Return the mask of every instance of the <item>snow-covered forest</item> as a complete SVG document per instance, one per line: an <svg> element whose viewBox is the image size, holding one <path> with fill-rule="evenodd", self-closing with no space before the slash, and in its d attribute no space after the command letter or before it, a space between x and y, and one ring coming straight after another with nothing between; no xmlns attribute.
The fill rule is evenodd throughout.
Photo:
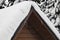
<svg viewBox="0 0 60 40"><path fill-rule="evenodd" d="M0 9L1 9L12 6L13 5L22 1L25 1L23 0L0 0Z"/></svg>
<svg viewBox="0 0 60 40"><path fill-rule="evenodd" d="M1 9L12 6L13 5L20 2L25 1L32 1L30 0L0 0L0 9Z"/></svg>

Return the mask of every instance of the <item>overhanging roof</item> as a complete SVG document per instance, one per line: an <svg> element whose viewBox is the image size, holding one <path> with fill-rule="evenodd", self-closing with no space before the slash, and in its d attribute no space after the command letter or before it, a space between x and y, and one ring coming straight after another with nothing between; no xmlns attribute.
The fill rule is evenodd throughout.
<svg viewBox="0 0 60 40"><path fill-rule="evenodd" d="M0 33L0 37L3 37L3 38L0 38L1 40L10 40L13 35L20 24L21 24L21 23L26 17L27 16L31 8L31 4L35 10L35 11L37 11L37 12L41 17L44 21L60 40L60 35L59 32L56 29L53 24L50 21L46 16L40 9L38 6L35 2L29 1L27 2L26 0L25 2L21 2L21 3L12 6L4 9L1 9L0 12L1 15L0 15L0 18L1 20L0 20L0 26L1 26L1 29L0 29L1 33ZM47 21L49 21L47 22ZM2 34L2 33L4 33ZM5 34L3 35L3 34ZM4 30L3 29L4 29ZM8 34L8 35L7 35ZM4 39L3 39L4 38Z"/></svg>

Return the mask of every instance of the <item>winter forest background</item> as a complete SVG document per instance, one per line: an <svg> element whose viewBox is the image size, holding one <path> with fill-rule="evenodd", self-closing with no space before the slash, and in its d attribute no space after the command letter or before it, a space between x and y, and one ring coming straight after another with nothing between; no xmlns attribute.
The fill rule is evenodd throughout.
<svg viewBox="0 0 60 40"><path fill-rule="evenodd" d="M60 33L60 0L0 0L0 9L6 8L11 6L22 1L35 1L40 8L41 11L44 12L44 13L53 24Z"/></svg>

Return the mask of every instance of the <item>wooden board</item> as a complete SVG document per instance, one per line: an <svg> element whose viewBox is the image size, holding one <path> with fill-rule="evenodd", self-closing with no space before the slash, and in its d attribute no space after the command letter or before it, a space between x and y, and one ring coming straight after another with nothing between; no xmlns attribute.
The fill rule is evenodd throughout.
<svg viewBox="0 0 60 40"><path fill-rule="evenodd" d="M20 27L19 30L18 29L14 36L12 40L57 40L56 36L54 34L49 28L48 26L44 21L39 15L40 14L36 14L38 13L32 8L28 16L29 16L28 19L25 24L21 24L24 25ZM22 30L21 31L21 29L22 29Z"/></svg>

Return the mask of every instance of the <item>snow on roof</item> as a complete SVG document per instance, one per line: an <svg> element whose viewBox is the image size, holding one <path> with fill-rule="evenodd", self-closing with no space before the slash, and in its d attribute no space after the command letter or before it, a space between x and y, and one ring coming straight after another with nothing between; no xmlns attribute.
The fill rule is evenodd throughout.
<svg viewBox="0 0 60 40"><path fill-rule="evenodd" d="M60 39L60 33L58 32L53 24L53 23L50 22L50 21L44 13L43 13L35 2L32 2L32 5L34 8L38 13L41 17L46 23L53 32L54 32L58 39Z"/></svg>
<svg viewBox="0 0 60 40"><path fill-rule="evenodd" d="M40 9L36 3L32 1L23 1L25 2L21 2L10 7L2 9L0 9L0 28L1 26L0 31L0 40L10 40L14 33L18 27L19 25L24 19L28 14L31 8L31 4L34 8L39 14L49 27L50 29L51 27L51 29L56 35L60 40L60 35L54 26L46 16ZM47 23L47 21L48 21L48 22ZM4 29L4 30L3 31L3 29Z"/></svg>
<svg viewBox="0 0 60 40"><path fill-rule="evenodd" d="M22 2L20 3L15 5L7 8L3 9L0 10L0 40L10 40L14 33L18 27L19 25L28 14L29 11L31 7L31 4L28 2Z"/></svg>

